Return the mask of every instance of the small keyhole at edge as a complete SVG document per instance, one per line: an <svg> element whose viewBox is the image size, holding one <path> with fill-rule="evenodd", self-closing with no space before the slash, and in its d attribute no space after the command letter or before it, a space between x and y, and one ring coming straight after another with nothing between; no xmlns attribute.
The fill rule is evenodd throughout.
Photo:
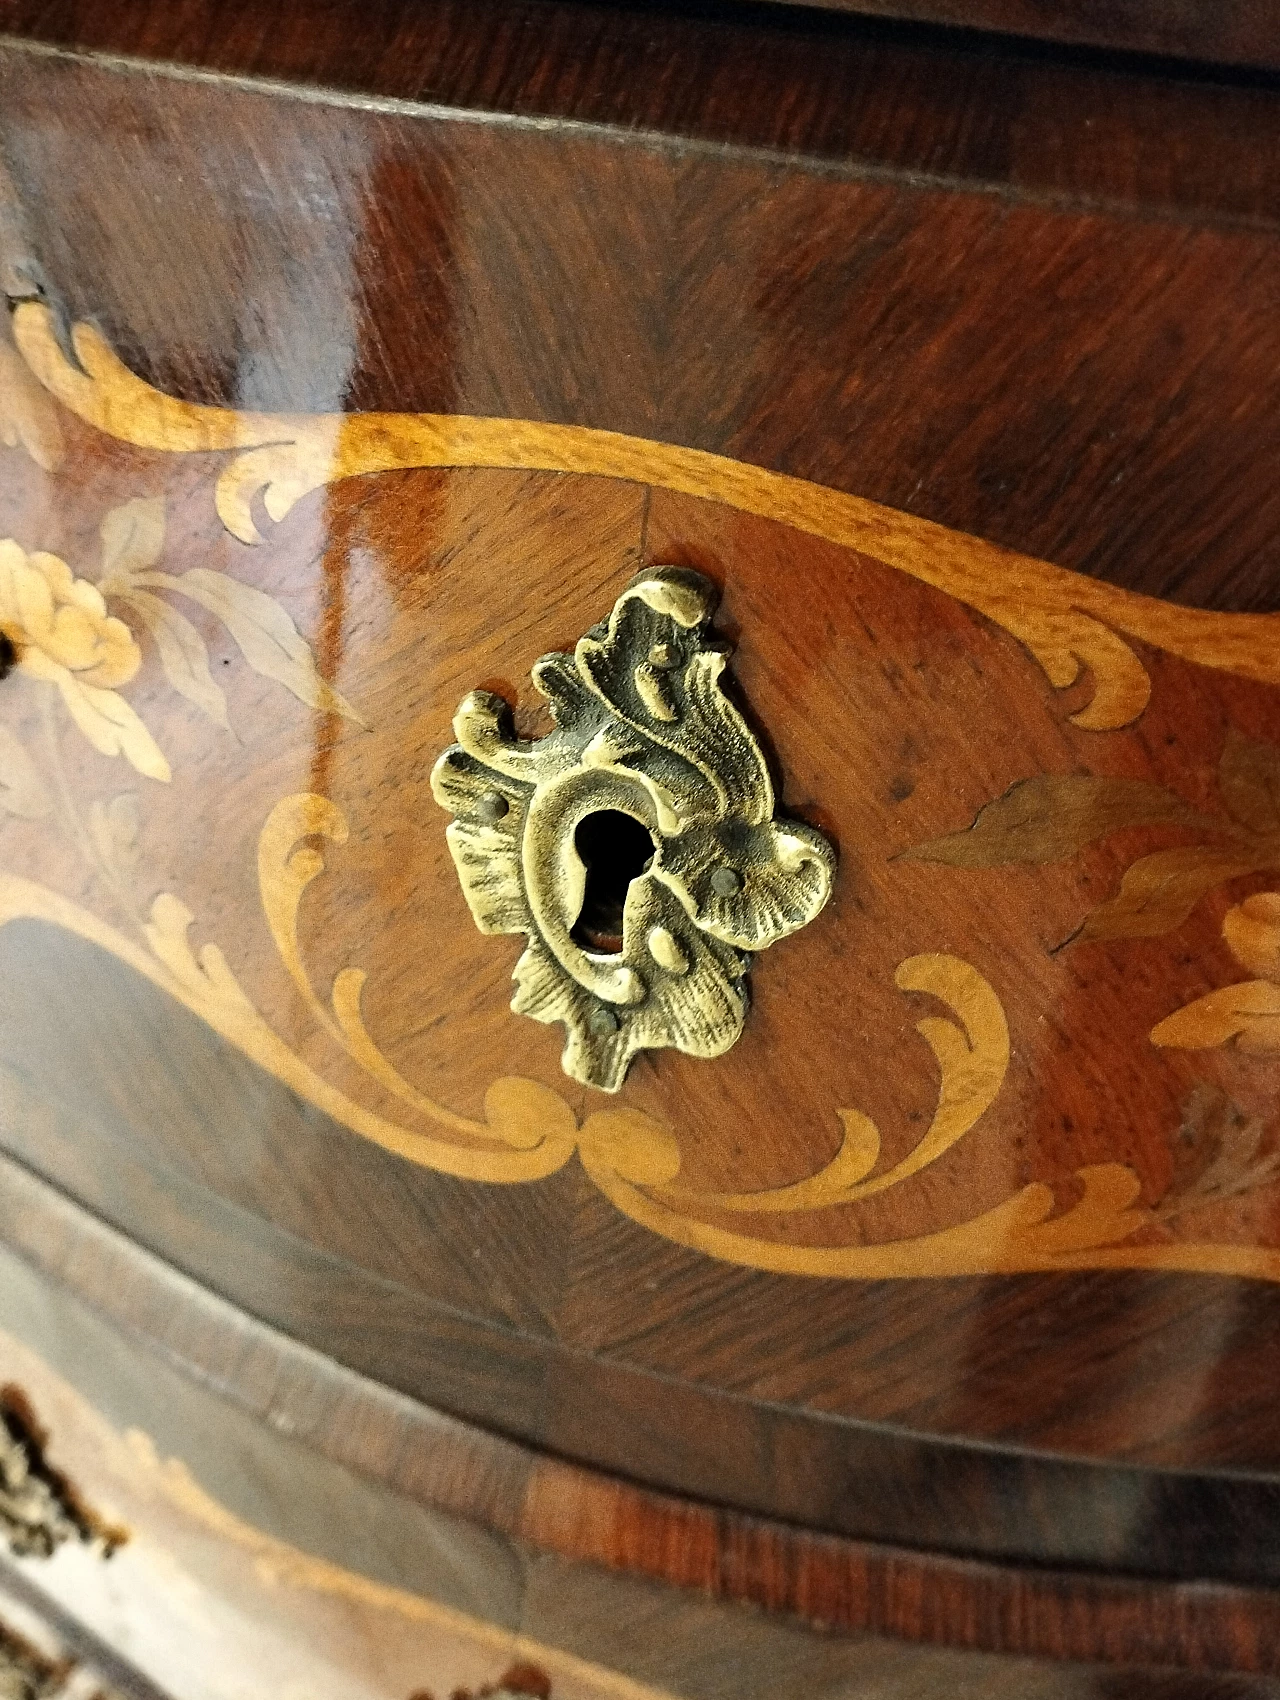
<svg viewBox="0 0 1280 1700"><path fill-rule="evenodd" d="M645 872L655 854L656 844L649 830L632 816L616 810L599 810L588 815L579 823L575 835L575 848L586 869L586 884L580 912L570 934L579 947L597 954L617 954L622 950L624 908L630 883Z"/></svg>

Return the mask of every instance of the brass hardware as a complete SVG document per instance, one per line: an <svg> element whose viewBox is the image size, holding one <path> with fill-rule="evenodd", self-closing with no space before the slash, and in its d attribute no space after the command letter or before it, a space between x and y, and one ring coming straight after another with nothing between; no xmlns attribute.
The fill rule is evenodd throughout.
<svg viewBox="0 0 1280 1700"><path fill-rule="evenodd" d="M516 738L507 702L487 691L470 692L454 717L455 744L442 754L431 777L435 799L455 816L446 836L472 916L483 933L527 933L529 945L516 965L513 1010L567 1028L562 1065L571 1078L616 1092L637 1050L672 1046L702 1058L724 1053L744 1027L750 957L815 918L830 894L835 858L826 838L808 826L774 818L774 790L763 755L744 719L718 686L729 651L707 639L717 593L707 578L687 570L658 566L631 582L605 622L580 639L573 654L544 655L532 668L533 683L549 702L556 729L536 742ZM653 852L624 887L617 949L584 934L581 920L590 878L576 836L585 821L600 814L627 816L650 834Z"/></svg>
<svg viewBox="0 0 1280 1700"><path fill-rule="evenodd" d="M49 1558L61 1544L69 1540L85 1543L107 1558L130 1538L126 1530L108 1525L85 1505L76 1491L45 1457L46 1435L39 1427L24 1395L14 1386L0 1392L0 1542L13 1556ZM2 1629L0 1625L0 1654L4 1651ZM9 1693L0 1681L0 1695Z"/></svg>

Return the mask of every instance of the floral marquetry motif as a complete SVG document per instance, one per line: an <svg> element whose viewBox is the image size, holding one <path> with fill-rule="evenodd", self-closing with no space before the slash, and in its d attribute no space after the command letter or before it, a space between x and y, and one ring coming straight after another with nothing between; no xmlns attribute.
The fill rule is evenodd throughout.
<svg viewBox="0 0 1280 1700"><path fill-rule="evenodd" d="M1213 1048L1233 1041L1242 1052L1280 1058L1280 891L1260 892L1228 910L1223 922L1223 936L1237 962L1258 977L1225 987L1201 997L1163 1020L1151 1033L1156 1045L1190 1049Z"/></svg>
<svg viewBox="0 0 1280 1700"><path fill-rule="evenodd" d="M1013 1692L1274 1680L1280 1659L1280 767L1280 427L1265 378L1280 362L1280 92L1225 57L1145 64L869 16L963 9L979 0L833 0L829 11L552 1L447 6L15 1L0 50L0 1539L0 1628L81 1662L62 1687L400 1700L657 1700L659 1693Z"/></svg>
<svg viewBox="0 0 1280 1700"><path fill-rule="evenodd" d="M139 717L116 688L131 681L138 671L142 656L133 634L121 620L109 614L102 592L95 584L75 577L65 561L42 550L26 555L13 539L0 540L0 627L21 672L55 687L76 726L102 755L124 755L137 771L159 781L170 779L170 766Z"/></svg>
<svg viewBox="0 0 1280 1700"><path fill-rule="evenodd" d="M566 1024L565 1073L587 1084L616 1092L636 1051L670 1045L700 1058L720 1055L738 1040L747 1010L746 975L751 956L813 920L829 898L835 858L819 832L798 823L774 820L774 791L760 746L719 683L727 653L706 639L716 591L701 574L654 567L626 589L607 622L580 640L573 655L547 655L534 668L535 683L550 705L556 731L532 743L515 738L507 703L490 693L471 692L454 718L458 743L443 754L432 777L436 799L455 815L447 836L472 915L483 932L524 932L530 941L515 970L515 1011ZM614 895L616 939L578 938L589 881L575 834L612 814L650 834L646 859Z"/></svg>
<svg viewBox="0 0 1280 1700"><path fill-rule="evenodd" d="M76 486L76 521L47 535L48 430L7 433L36 497L14 503L0 560L0 625L14 663L0 703L1 921L57 928L150 984L331 1126L453 1183L532 1189L573 1166L629 1222L722 1264L844 1281L1120 1269L1280 1278L1271 1074L1277 985L1273 880L1280 867L1276 738L1277 616L1209 615L1131 596L847 495L703 453L578 428L412 414L278 417L196 406L149 389L82 326L69 365L38 306L17 313L26 414L55 425L68 467L112 441L102 500ZM439 500L420 551L386 471ZM712 580L723 579L736 678L761 731L727 692ZM567 1028L562 1076L542 1032L504 1012L513 967L518 1011ZM771 768L821 831L777 817ZM531 738L525 669L529 668L554 724ZM758 1009L748 1018L746 969L758 951L787 939L752 975ZM1234 962L1255 978L1223 990ZM621 1094L606 1108L579 1085Z"/></svg>

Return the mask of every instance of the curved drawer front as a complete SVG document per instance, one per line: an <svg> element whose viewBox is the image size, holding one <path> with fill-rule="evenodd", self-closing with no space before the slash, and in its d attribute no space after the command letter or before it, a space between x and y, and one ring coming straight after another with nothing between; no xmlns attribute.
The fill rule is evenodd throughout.
<svg viewBox="0 0 1280 1700"><path fill-rule="evenodd" d="M59 350L47 310L22 307L15 324L25 366L10 356L29 416L62 445L60 465L15 465L2 597L17 662L5 682L7 1066L36 1098L54 1090L132 1163L185 1175L303 1240L430 1296L655 1370L943 1430L1018 1436L1071 1451L1106 1453L1123 1399L1150 1369L1142 1317L1176 1330L1174 1291L1151 1272L1185 1271L1192 1302L1262 1322L1265 1286L1280 1275L1267 1134L1280 1043L1278 616L1204 615L1127 595L810 484L652 443L579 431L445 416L268 418L186 406L139 384L95 332L76 332L79 373ZM510 1012L517 944L480 931L469 914L431 790L451 718L473 681L506 695L526 736L549 727L530 664L590 628L649 559L709 574L723 586L718 630L738 639L732 675L768 740L787 811L807 817L839 848L829 904L801 931L760 956L740 1040L714 1058L641 1049L616 1097L572 1080L559 1065L563 1035ZM1230 1462L1269 1463L1266 1436L1188 1437L1205 1422L1201 1398L1124 1403L1124 1447L1193 1462L1215 1446L1256 1447ZM1028 1388L1027 1340L1065 1365L1084 1353L1091 1392L1057 1375ZM910 1396L883 1354L909 1318ZM997 1308L954 1278L1040 1276L1002 1287ZM620 878L619 844L597 847L595 874ZM906 1295L867 1282L953 1278ZM1260 1368L1272 1350L1263 1337L1234 1342ZM998 1385L1022 1408L974 1409Z"/></svg>
<svg viewBox="0 0 1280 1700"><path fill-rule="evenodd" d="M0 1133L7 1151L236 1303L384 1383L549 1450L662 1487L859 1536L1000 1556L1274 1582L1280 1165L1274 1125L1280 1050L1280 614L1209 611L1146 597L795 473L796 457L712 453L550 407L512 418L461 409L255 411L209 402L210 379L143 376L146 322L97 316L76 287L20 302L1 359L0 628L8 645L0 691ZM253 375L251 339L214 324L200 333ZM1225 1531L1207 1555L1196 1513Z"/></svg>

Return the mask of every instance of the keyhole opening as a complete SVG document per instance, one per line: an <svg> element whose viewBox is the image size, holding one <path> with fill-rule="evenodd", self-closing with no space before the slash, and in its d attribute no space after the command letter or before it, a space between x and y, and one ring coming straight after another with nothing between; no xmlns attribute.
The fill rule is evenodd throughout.
<svg viewBox="0 0 1280 1700"><path fill-rule="evenodd" d="M570 935L579 947L597 954L619 954L623 945L623 915L629 884L647 870L657 847L649 829L631 816L618 810L599 810L581 819L575 834L575 848L586 869L586 884L580 913Z"/></svg>

